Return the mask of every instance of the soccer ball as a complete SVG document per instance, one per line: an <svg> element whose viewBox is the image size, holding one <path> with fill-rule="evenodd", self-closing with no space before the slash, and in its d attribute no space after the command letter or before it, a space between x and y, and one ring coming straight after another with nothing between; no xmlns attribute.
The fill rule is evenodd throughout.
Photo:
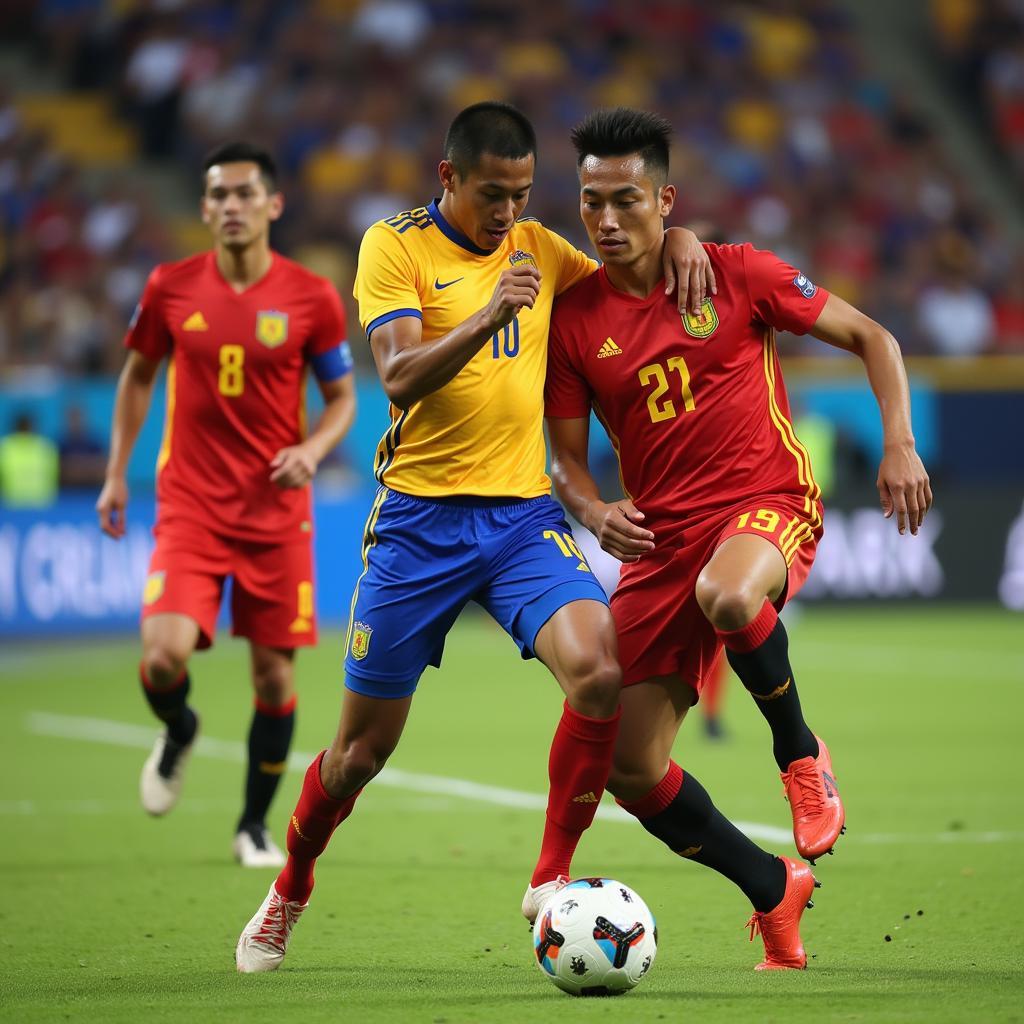
<svg viewBox="0 0 1024 1024"><path fill-rule="evenodd" d="M626 885L608 878L584 878L570 882L547 900L538 913L533 933L534 951L539 968L563 991L572 995L617 995L634 988L652 967L657 949L657 930L654 918L643 900Z"/></svg>

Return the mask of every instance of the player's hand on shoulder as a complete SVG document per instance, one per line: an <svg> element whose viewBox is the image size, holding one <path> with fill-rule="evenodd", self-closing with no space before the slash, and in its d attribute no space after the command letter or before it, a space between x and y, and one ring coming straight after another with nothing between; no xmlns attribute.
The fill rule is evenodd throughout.
<svg viewBox="0 0 1024 1024"><path fill-rule="evenodd" d="M678 310L682 313L688 310L695 315L699 314L708 295L717 294L717 283L710 259L698 236L687 228L671 228L666 231L663 255L663 267L665 275L665 294L670 295L675 291Z"/></svg>
<svg viewBox="0 0 1024 1024"><path fill-rule="evenodd" d="M904 534L908 526L912 535L916 535L933 501L933 497L928 474L912 442L886 447L879 469L877 484L881 505L886 519L895 516L899 533Z"/></svg>
<svg viewBox="0 0 1024 1024"><path fill-rule="evenodd" d="M128 488L124 477L107 477L96 504L100 528L108 536L118 539L124 535L126 526L125 511L128 499Z"/></svg>
<svg viewBox="0 0 1024 1024"><path fill-rule="evenodd" d="M510 323L523 307L532 309L539 294L541 279L539 270L534 266L527 264L519 264L504 271L500 276L490 301L484 311L485 318L492 330L496 330Z"/></svg>
<svg viewBox="0 0 1024 1024"><path fill-rule="evenodd" d="M319 461L305 443L280 449L270 463L270 481L281 488L299 488L307 485L314 478Z"/></svg>
<svg viewBox="0 0 1024 1024"><path fill-rule="evenodd" d="M624 499L617 502L609 503L594 501L586 508L584 524L597 538L603 550L623 562L634 562L654 548L654 534L640 525L645 517L630 501Z"/></svg>

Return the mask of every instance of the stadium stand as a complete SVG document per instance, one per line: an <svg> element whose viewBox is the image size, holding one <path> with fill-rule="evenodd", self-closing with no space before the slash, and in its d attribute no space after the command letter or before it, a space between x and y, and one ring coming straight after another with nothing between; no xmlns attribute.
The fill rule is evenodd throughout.
<svg viewBox="0 0 1024 1024"><path fill-rule="evenodd" d="M240 5L215 2L107 5L83 1L36 4L7 34L48 75L49 91L26 92L22 81L0 88L0 368L43 364L70 373L110 373L120 361L119 336L149 266L205 244L195 225L193 167L207 146L228 136L254 136L274 146L286 170L287 213L276 238L278 246L330 275L347 297L358 240L367 225L386 213L425 201L434 174L436 141L454 110L485 95L521 103L538 124L541 155L531 213L582 244L567 128L595 104L647 104L667 113L679 129L675 175L683 186L676 221L702 219L814 269L815 278L893 327L908 353L962 354L1024 350L1019 254L1001 228L998 212L981 206L933 130L907 98L875 79L842 6L820 0L760 4L676 2L634 5L606 0L557 5L525 0L508 26L502 4L392 0ZM947 44L959 41L1013 153L1014 104L1021 105L1019 40L1005 32L1000 47L981 49L1014 8L980 2L934 5ZM178 197L148 195L131 166L177 166ZM940 329L949 312L973 328L950 341ZM959 26L949 9L972 8Z"/></svg>

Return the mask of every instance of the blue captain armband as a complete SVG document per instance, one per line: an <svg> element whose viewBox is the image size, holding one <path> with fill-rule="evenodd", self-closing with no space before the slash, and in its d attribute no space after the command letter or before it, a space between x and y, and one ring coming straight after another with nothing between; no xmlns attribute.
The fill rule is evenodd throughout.
<svg viewBox="0 0 1024 1024"><path fill-rule="evenodd" d="M311 364L314 374L320 382L329 382L340 378L350 373L354 365L350 347L348 341L342 341L335 347L312 357Z"/></svg>

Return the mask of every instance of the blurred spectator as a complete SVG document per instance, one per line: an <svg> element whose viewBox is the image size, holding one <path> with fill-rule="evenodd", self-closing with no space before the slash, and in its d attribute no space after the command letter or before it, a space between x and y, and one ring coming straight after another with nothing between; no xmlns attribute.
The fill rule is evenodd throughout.
<svg viewBox="0 0 1024 1024"><path fill-rule="evenodd" d="M973 285L970 278L973 266L971 250L961 237L950 235L943 239L938 249L936 280L922 292L918 305L918 317L921 330L936 352L949 356L973 356L985 352L992 344L995 324L991 302L985 293Z"/></svg>
<svg viewBox="0 0 1024 1024"><path fill-rule="evenodd" d="M997 350L1006 353L1015 352L1024 354L1024 256L1007 276L1005 283L995 302L994 312L996 328Z"/></svg>
<svg viewBox="0 0 1024 1024"><path fill-rule="evenodd" d="M43 508L53 503L57 496L59 485L59 464L57 448L50 440L36 433L32 417L23 412L16 419L12 432L0 439L0 503L13 508Z"/></svg>
<svg viewBox="0 0 1024 1024"><path fill-rule="evenodd" d="M501 98L521 105L537 129L539 159L528 213L585 248L569 128L595 104L649 105L668 116L678 129L672 176L681 189L672 223L701 219L718 225L727 238L771 249L847 299L861 303L912 352L1020 351L1020 254L996 211L983 208L905 85L890 89L868 72L863 46L838 0L678 1L636 5L629 0L521 0L511 8L490 0L296 0L292 3L163 0L150 4L63 0L37 5L26 46L72 87L101 89L135 120L145 155L191 167L210 146L231 136L255 138L278 154L289 203L274 231L274 245L289 255L313 253L347 298L362 231L374 220L429 201L437 192L438 143L457 108L482 98ZM22 112L12 87L0 81L0 372L9 367L50 365L65 373L107 373L120 363L119 339L151 266L196 251L173 200L142 185L131 167L78 166ZM1024 92L1024 5L1018 0L932 0L941 45L990 114L1013 137ZM966 284L933 267L932 254L952 231L975 252ZM818 344L783 336L782 349L829 354ZM355 345L357 359L370 366L368 348ZM190 198L197 187L191 176L181 179Z"/></svg>
<svg viewBox="0 0 1024 1024"><path fill-rule="evenodd" d="M69 405L66 410L64 430L58 444L61 487L73 489L81 488L99 490L104 480L106 461L106 450L104 445L88 431L83 411L78 405Z"/></svg>

